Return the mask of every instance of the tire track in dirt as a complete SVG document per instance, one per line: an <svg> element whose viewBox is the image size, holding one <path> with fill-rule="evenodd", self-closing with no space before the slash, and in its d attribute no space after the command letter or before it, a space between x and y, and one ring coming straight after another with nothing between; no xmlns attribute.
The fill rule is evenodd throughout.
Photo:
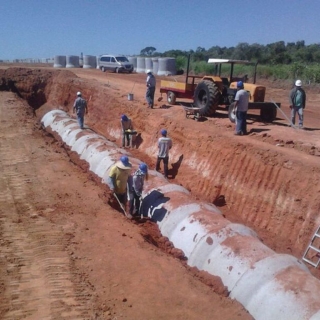
<svg viewBox="0 0 320 320"><path fill-rule="evenodd" d="M2 139L0 145L0 169L2 173L0 177L0 262L0 319L7 319L80 319L89 318L91 297L85 290L85 286L81 282L74 284L72 280L73 275L70 270L71 263L66 251L67 241L61 230L55 227L44 218L33 204L30 190L36 185L41 186L35 166L27 155L27 150L31 146L24 146L22 137L17 144L17 137L32 133L32 127L25 123L20 127L15 127L4 122L0 128L0 137L6 132L6 140ZM12 105L8 106L1 102L0 107L1 119L4 119L3 114L9 112L17 115L20 111ZM44 187L43 192L38 195L42 203L46 203L46 195Z"/></svg>

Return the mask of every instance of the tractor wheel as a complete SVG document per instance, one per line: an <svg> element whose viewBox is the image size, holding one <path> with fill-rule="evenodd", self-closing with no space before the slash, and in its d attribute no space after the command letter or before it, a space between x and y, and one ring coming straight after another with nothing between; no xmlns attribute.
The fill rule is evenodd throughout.
<svg viewBox="0 0 320 320"><path fill-rule="evenodd" d="M203 116L210 116L214 114L218 105L220 96L220 93L217 87L213 82L208 80L205 80L200 82L197 86L195 90L194 97L194 103L195 107L200 108L200 115Z"/></svg>
<svg viewBox="0 0 320 320"><path fill-rule="evenodd" d="M233 111L235 106L235 103L233 103L229 105L228 110L228 116L229 120L233 123L235 123L236 119L236 115Z"/></svg>
<svg viewBox="0 0 320 320"><path fill-rule="evenodd" d="M265 108L261 108L260 113L261 120L264 122L273 122L276 118L277 114L277 110L276 106L271 106L273 107Z"/></svg>
<svg viewBox="0 0 320 320"><path fill-rule="evenodd" d="M174 92L170 91L168 91L167 96L167 101L170 105L174 105L176 102L176 96Z"/></svg>

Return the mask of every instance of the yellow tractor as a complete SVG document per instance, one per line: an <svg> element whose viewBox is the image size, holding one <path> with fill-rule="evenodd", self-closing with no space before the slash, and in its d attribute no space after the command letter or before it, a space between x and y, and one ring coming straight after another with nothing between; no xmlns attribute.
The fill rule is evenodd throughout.
<svg viewBox="0 0 320 320"><path fill-rule="evenodd" d="M260 109L260 116L262 121L267 122L271 122L276 119L277 112L277 106L281 107L279 102L276 106L273 102L265 102L265 97L266 87L255 84L256 78L257 63L252 63L248 61L241 60L219 59L209 59L207 62L215 64L215 75L210 75L202 77L189 75L189 58L188 61L187 74L185 83L172 81L161 80L160 93L166 93L168 104L175 104L177 99L181 98L186 99L193 99L193 108L202 116L213 116L218 108L227 108L230 121L235 123L235 116L233 112L234 104L234 99L237 89L237 81L241 80L244 84L244 89L248 91L250 95L249 105L249 109ZM254 66L254 70L253 83L247 83L248 77L234 77L234 64L245 64ZM221 68L222 64L230 64L230 70L229 77L221 77Z"/></svg>

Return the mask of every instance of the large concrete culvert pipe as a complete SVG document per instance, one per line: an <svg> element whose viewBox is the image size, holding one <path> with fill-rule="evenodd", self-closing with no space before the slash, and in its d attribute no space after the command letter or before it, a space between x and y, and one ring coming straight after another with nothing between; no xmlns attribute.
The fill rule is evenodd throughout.
<svg viewBox="0 0 320 320"><path fill-rule="evenodd" d="M301 261L290 255L276 253L261 242L254 231L243 225L232 223L223 217L220 211L213 205L193 200L189 192L183 187L170 183L160 174L154 170L150 170L150 177L147 183L142 204L142 211L145 215L149 215L158 225L162 235L167 236L176 248L183 250L190 266L195 266L200 270L204 270L213 275L221 277L222 281L228 288L231 297L239 301L250 313L256 320L285 319L283 320L320 319L320 281L311 275L307 268ZM63 111L53 110L44 115L42 122L43 126L57 133L67 145L89 164L89 169L105 182L111 166L117 161L122 154L129 154L126 150L120 148L105 138L89 130L81 130L78 126L77 121ZM134 170L142 162L138 159L130 157Z"/></svg>

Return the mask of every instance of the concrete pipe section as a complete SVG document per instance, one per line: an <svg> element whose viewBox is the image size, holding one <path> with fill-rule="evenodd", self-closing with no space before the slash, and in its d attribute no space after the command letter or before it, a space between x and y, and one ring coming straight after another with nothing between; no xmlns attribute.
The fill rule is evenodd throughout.
<svg viewBox="0 0 320 320"><path fill-rule="evenodd" d="M141 212L156 222L163 236L168 237L175 247L183 250L188 260L188 264L216 276L220 277L230 292L230 297L240 302L250 313L257 320L284 319L297 320L306 319L320 319L320 281L311 275L307 268L301 261L290 255L276 253L261 242L254 231L243 225L232 223L223 217L220 211L213 205L194 200L186 189L178 185L169 183L160 173L150 169L149 176L143 198ZM102 136L98 135L89 129L83 131L79 128L76 120L63 111L53 110L42 117L42 125L58 133L62 140L74 151L78 153L80 158L88 162L90 170L102 179L105 184L111 166L124 154L130 155L127 151L119 147ZM134 171L141 162L138 158L129 157Z"/></svg>

